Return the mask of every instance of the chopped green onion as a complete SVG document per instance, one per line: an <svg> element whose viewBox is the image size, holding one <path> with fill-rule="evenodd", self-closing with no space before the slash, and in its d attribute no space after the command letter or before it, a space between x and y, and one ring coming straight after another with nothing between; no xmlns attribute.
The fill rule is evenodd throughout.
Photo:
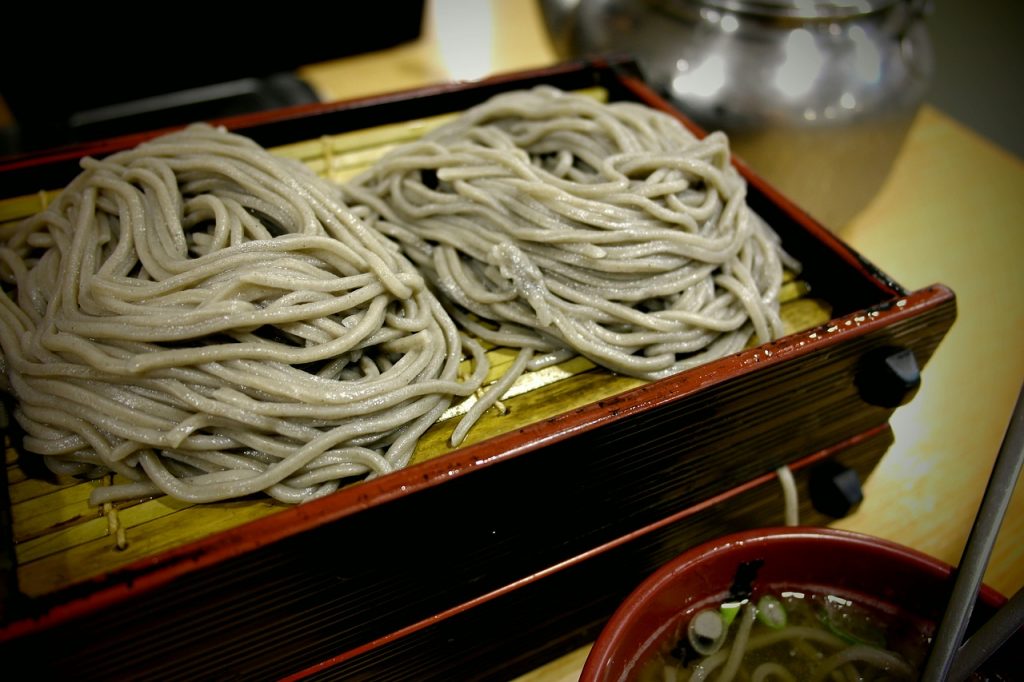
<svg viewBox="0 0 1024 682"><path fill-rule="evenodd" d="M734 601L732 602L723 602L720 608L720 613L726 627L730 626L739 613L743 603L742 601Z"/></svg>
<svg viewBox="0 0 1024 682"><path fill-rule="evenodd" d="M831 633L848 643L854 645L864 645L877 648L886 648L886 637L883 630L859 619L851 618L849 614L845 613L841 604L826 602L825 608L819 614L819 619ZM849 605L848 601L845 605Z"/></svg>
<svg viewBox="0 0 1024 682"><path fill-rule="evenodd" d="M780 629L786 626L787 622L787 613L781 601L772 595L764 595L758 600L756 616L758 620L767 626L776 629Z"/></svg>
<svg viewBox="0 0 1024 682"><path fill-rule="evenodd" d="M688 625L687 632L690 644L699 655L708 656L717 652L724 642L727 634L727 627L720 612L712 609L705 609L694 616Z"/></svg>

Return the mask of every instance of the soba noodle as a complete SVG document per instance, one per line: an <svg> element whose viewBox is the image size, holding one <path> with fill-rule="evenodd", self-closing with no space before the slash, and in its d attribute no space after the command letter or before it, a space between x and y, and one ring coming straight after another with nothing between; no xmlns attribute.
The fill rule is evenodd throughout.
<svg viewBox="0 0 1024 682"><path fill-rule="evenodd" d="M498 95L417 141L395 149L343 188L345 200L374 226L395 239L441 293L456 320L487 341L544 355L526 364L531 369L568 348L613 371L653 380L742 349L754 333L762 342L781 335L778 295L785 263L797 267L782 251L776 234L747 206L745 181L731 165L727 137L718 131L699 141L672 116L633 102L601 103L588 97L542 87Z"/></svg>
<svg viewBox="0 0 1024 682"><path fill-rule="evenodd" d="M133 482L96 490L91 502L161 493L192 502L209 502L261 492L287 502L300 502L332 492L346 479L386 473L407 464L418 439L456 397L472 394L488 370L480 345L464 339L414 267L392 242L370 228L338 201L332 188L301 165L276 158L249 139L201 124L100 160L84 159L82 172L46 210L21 223L5 236L0 258L5 294L0 297L0 342L10 391L16 396L26 449L41 455L53 471L83 476L115 471ZM477 359L472 377L456 374L465 349Z"/></svg>
<svg viewBox="0 0 1024 682"><path fill-rule="evenodd" d="M278 159L248 139L200 124L101 160L85 159L82 172L48 209L5 233L0 264L6 295L0 298L0 345L26 448L41 455L53 471L85 476L114 471L132 482L95 491L92 502L162 493L198 503L261 492L294 503L330 493L347 479L387 473L408 463L417 440L457 397L476 393L488 372L483 350L455 326L487 342L521 349L511 367L472 408L452 436L455 444L521 373L580 354L616 372L653 380L742 349L754 334L762 341L779 336L778 295L785 256L775 235L745 203L746 184L731 166L727 139L719 132L699 141L670 116L635 103L605 103L545 87L498 96L416 142L393 151L340 192L299 164ZM456 373L465 351L475 359L472 377ZM443 306L428 288L424 276L442 296Z"/></svg>

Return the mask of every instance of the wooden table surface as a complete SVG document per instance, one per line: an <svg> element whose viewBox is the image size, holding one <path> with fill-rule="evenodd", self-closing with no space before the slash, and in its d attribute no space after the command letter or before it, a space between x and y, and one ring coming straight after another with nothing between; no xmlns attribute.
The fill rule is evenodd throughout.
<svg viewBox="0 0 1024 682"><path fill-rule="evenodd" d="M896 440L865 484L865 501L857 512L833 525L890 539L954 564L958 563L1024 377L1024 268L1017 260L1024 251L1024 162L927 104L919 113L884 186L865 209L836 233L909 290L938 282L950 286L958 298L958 319L923 373L921 389L911 403L898 409L891 420ZM387 50L305 67L300 73L327 100L338 100L452 80L469 80L497 73L554 64L558 59L546 35L537 6L532 0L499 0L458 3L428 0L424 33L419 40ZM1024 491L1017 487L985 577L986 582L1009 597L1024 585ZM583 648L521 678L532 682L577 679L588 649Z"/></svg>

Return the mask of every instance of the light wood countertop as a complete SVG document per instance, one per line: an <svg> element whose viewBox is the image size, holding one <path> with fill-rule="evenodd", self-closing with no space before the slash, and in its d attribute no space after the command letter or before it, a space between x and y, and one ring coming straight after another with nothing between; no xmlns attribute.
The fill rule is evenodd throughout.
<svg viewBox="0 0 1024 682"><path fill-rule="evenodd" d="M922 387L911 403L897 410L891 422L896 440L866 484L862 508L834 525L900 542L953 564L958 562L1024 377L1024 270L1017 260L1024 251L1024 163L934 108L925 105L917 117L885 185L866 208L837 234L906 288L915 289L937 282L951 286L958 299L958 319L923 373ZM452 2L428 2L425 32L418 41L387 50L307 67L300 72L327 100L345 99L446 81L554 64L558 59L544 32L539 11L532 0L499 0L461 3L459 12L451 10ZM986 582L1008 596L1024 586L1024 491L1017 487L986 575ZM533 682L576 679L586 655L586 647L522 678Z"/></svg>

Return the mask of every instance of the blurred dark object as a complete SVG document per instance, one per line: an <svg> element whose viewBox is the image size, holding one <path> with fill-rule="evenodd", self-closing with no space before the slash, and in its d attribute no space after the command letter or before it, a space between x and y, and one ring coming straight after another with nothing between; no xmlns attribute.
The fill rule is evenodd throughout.
<svg viewBox="0 0 1024 682"><path fill-rule="evenodd" d="M623 52L634 56L651 84L705 129L728 132L734 153L828 227L840 229L868 203L882 185L930 83L934 63L924 18L930 3L921 0L565 0L541 0L546 26L562 57Z"/></svg>
<svg viewBox="0 0 1024 682"><path fill-rule="evenodd" d="M382 3L347 3L341 12L289 12L273 4L274 11L247 8L245 17L189 11L147 12L145 19L97 25L97 9L17 8L7 13L9 29L0 45L0 93L14 117L14 127L0 138L0 154L18 153L193 122L318 101L315 91L295 75L297 67L393 46L419 37L425 0L394 0Z"/></svg>

